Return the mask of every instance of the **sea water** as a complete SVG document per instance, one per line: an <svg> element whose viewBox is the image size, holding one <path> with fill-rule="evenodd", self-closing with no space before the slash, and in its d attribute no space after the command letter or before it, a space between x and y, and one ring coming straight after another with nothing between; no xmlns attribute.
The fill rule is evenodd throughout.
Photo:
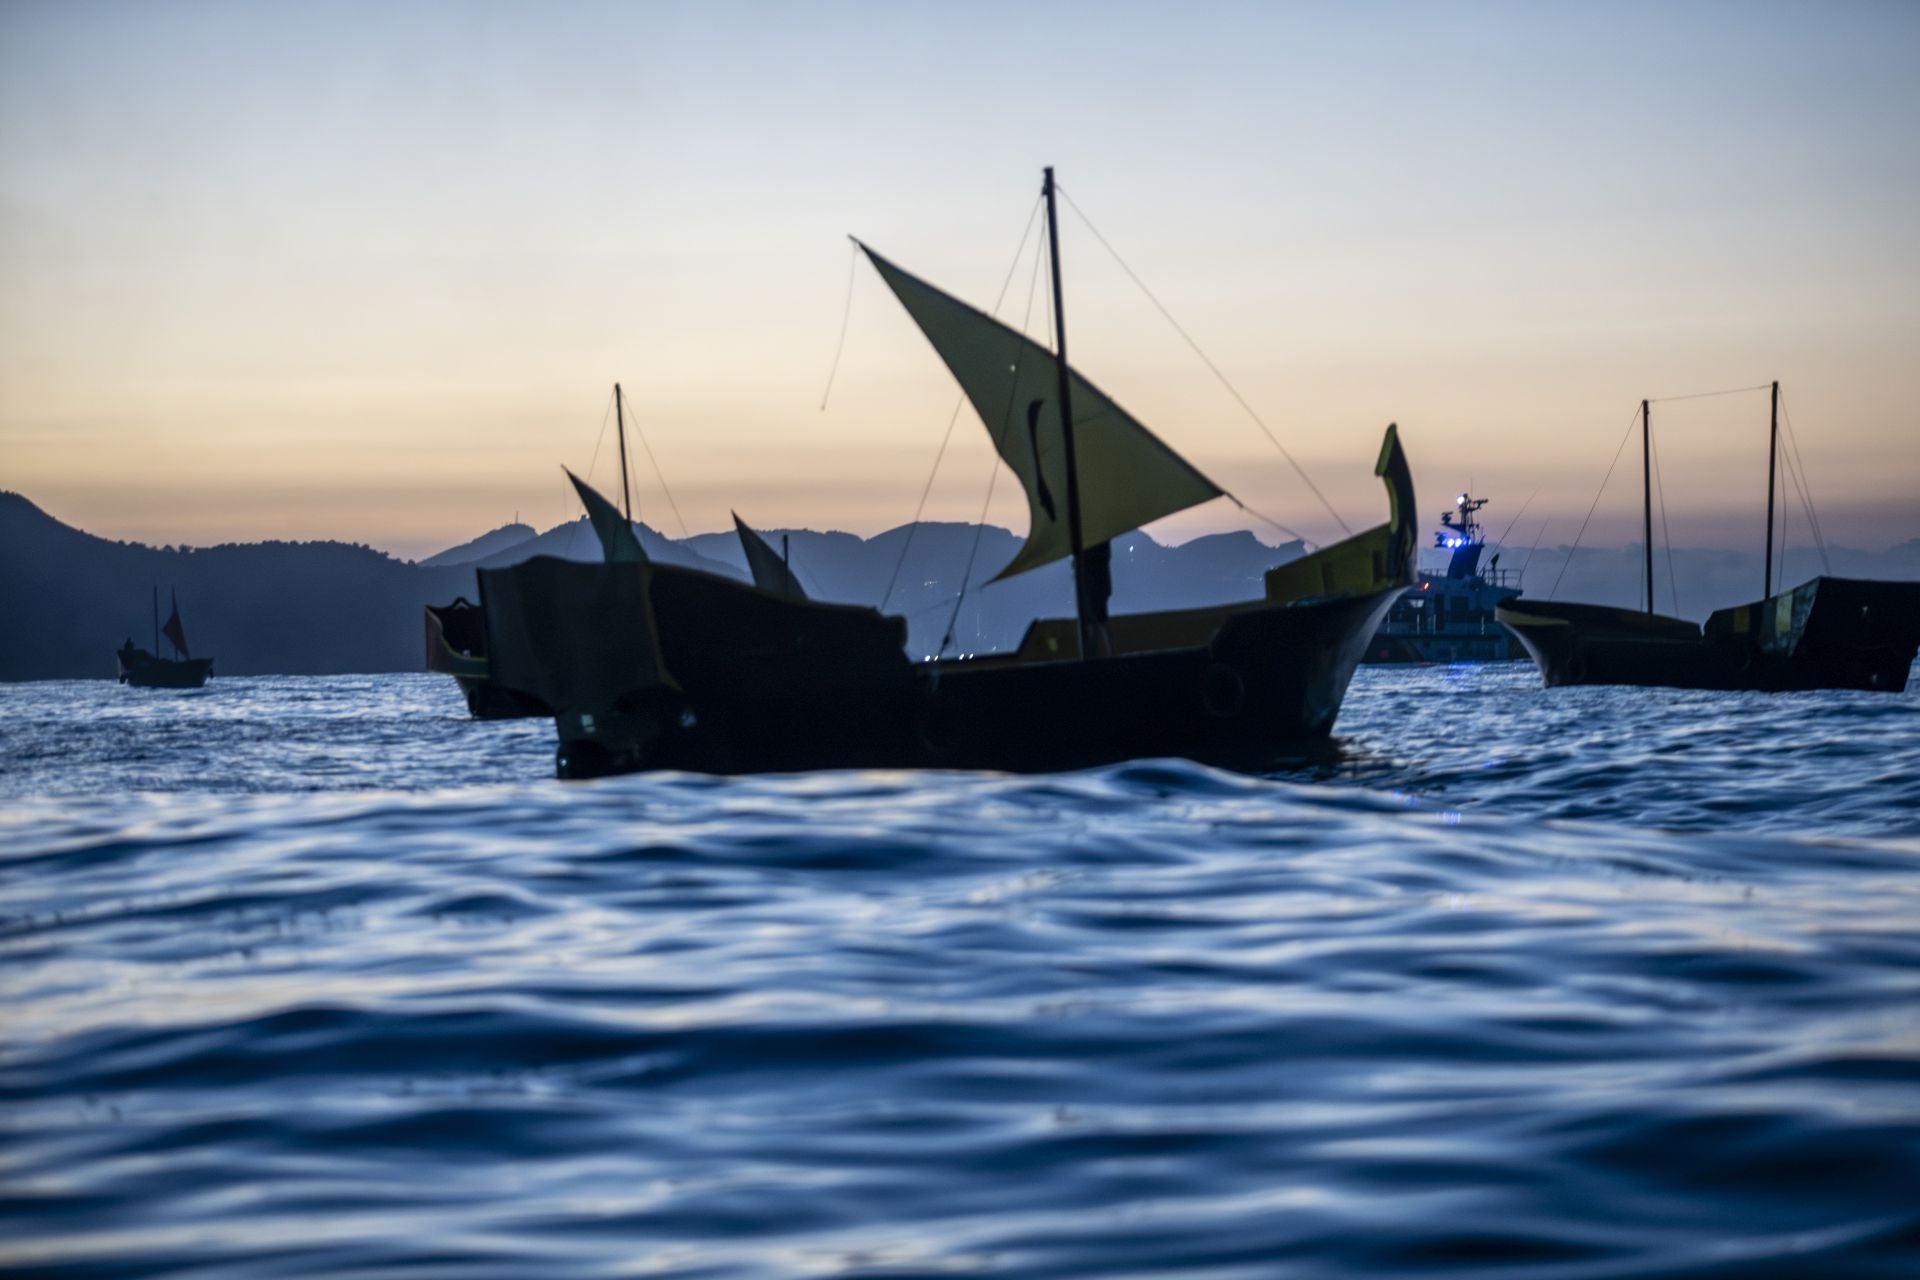
<svg viewBox="0 0 1920 1280"><path fill-rule="evenodd" d="M1920 693L1753 695L1617 689L1542 690L1528 665L1362 669L1340 720L1338 755L1303 772L1260 779L1161 760L1045 777L867 772L725 779L677 774L556 783L548 722L471 723L450 680L426 676L218 679L198 693L129 690L101 680L0 687L0 1271L65 1276L1195 1276L1783 1277L1920 1275Z"/></svg>

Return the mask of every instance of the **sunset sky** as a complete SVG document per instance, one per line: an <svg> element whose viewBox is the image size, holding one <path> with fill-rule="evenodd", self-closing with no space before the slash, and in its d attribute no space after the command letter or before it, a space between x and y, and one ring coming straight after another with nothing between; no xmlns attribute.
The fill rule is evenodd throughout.
<svg viewBox="0 0 1920 1280"><path fill-rule="evenodd" d="M561 464L618 487L602 422L618 378L691 532L752 522L876 532L910 520L958 393L870 267L857 267L846 345L826 412L819 410L845 307L851 232L930 281L985 307L1007 278L1045 166L1294 452L1355 529L1385 517L1371 465L1385 423L1399 421L1429 516L1471 483L1497 532L1536 493L1513 538L1569 540L1640 400L1781 380L1828 540L1878 550L1920 531L1920 4L496 5L492 4L0 4L0 483L91 532L163 543L334 537L419 555L519 517L541 528L575 514ZM1062 218L1070 343L1077 366L1205 471L1263 511L1321 541L1338 530L1260 432L1070 210ZM1670 526L1681 545L1757 546L1765 492L1766 397L1759 393L1655 406ZM929 517L977 518L994 462L983 430L966 414L931 493ZM1637 443L1603 500L1590 543L1637 538ZM1258 524L1218 502L1156 527L1165 538ZM683 531L635 442L642 517L672 535ZM989 515L1021 530L1025 504L1003 474ZM1025 311L1032 257L1022 258L1003 315Z"/></svg>

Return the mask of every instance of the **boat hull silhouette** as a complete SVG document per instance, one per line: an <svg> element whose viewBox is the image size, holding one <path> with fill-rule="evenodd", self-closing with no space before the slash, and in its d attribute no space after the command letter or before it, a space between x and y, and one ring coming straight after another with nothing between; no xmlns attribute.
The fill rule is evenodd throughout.
<svg viewBox="0 0 1920 1280"><path fill-rule="evenodd" d="M1529 654L1518 640L1496 624L1483 633L1408 634L1387 629L1392 625L1390 617L1367 647L1363 662L1370 664L1435 664L1500 662L1525 659Z"/></svg>
<svg viewBox="0 0 1920 1280"><path fill-rule="evenodd" d="M1310 753L1326 740L1365 645L1401 587L1317 601L1115 617L1113 655L1087 662L1074 653L1072 619L1036 621L1017 654L916 664L903 653L904 623L870 609L794 600L728 579L663 564L596 565L536 560L480 575L496 678L556 704L559 776L579 778L654 769L731 773L891 767L1048 771L1150 756L1178 756L1229 767L1261 768ZM1167 646L1163 636L1183 633L1199 639Z"/></svg>
<svg viewBox="0 0 1920 1280"><path fill-rule="evenodd" d="M1704 625L1636 610L1549 601L1519 601L1498 608L1496 615L1533 657L1547 687L1612 684L1722 690L1783 691L1833 689L1897 692L1904 690L1920 643L1920 584L1820 577L1764 600L1715 612Z"/></svg>
<svg viewBox="0 0 1920 1280"><path fill-rule="evenodd" d="M1014 653L915 664L906 657L904 620L867 607L820 602L629 554L596 565L540 556L505 568L478 570L489 679L554 708L559 776L588 777L661 768L723 773L886 767L1048 771L1154 756L1178 756L1231 767L1259 768L1310 753L1326 739L1369 639L1414 574L1413 480L1395 428L1388 427L1375 468L1391 500L1389 522L1266 572L1262 599L1205 608L1116 616L1101 623L1099 656L1083 654L1083 618L1039 619ZM576 481L588 503L616 531L620 520L606 500Z"/></svg>
<svg viewBox="0 0 1920 1280"><path fill-rule="evenodd" d="M203 687L212 672L213 658L174 660L162 659L146 649L122 648L116 652L119 682L132 687L179 689L195 689Z"/></svg>
<svg viewBox="0 0 1920 1280"><path fill-rule="evenodd" d="M496 684L490 677L485 646L485 625L482 610L461 596L446 606L425 606L425 658L427 670L452 675L459 685L473 719L486 720L550 716L553 709L534 697Z"/></svg>

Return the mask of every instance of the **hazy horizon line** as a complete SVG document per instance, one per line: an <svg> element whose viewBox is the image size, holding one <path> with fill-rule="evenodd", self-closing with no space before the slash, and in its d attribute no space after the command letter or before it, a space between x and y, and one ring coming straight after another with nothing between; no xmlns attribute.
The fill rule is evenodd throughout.
<svg viewBox="0 0 1920 1280"><path fill-rule="evenodd" d="M154 542L138 537L111 537L67 521L21 490L0 489L0 496L17 496L60 525L102 540L156 550L209 550L227 546L327 544L366 547L401 562L415 564L510 528L520 527L532 530L532 539L588 523L584 514L543 527L524 521L511 521L463 538L433 542L427 550L410 550L398 544L356 540L345 536L298 538L268 536L212 542ZM1025 535L1009 526L992 522L943 519L908 520L867 535L841 528L786 524L750 525L762 533L809 533L824 536L848 536L867 543L913 526L985 527L1019 538ZM1524 549L1534 555L1542 552L1607 551L1622 553L1642 550L1644 542L1635 538L1622 543L1504 542L1489 537L1486 546L1502 553ZM1140 532L1162 547L1181 547L1202 539L1245 533L1262 545L1277 550L1298 539L1276 541L1254 528L1204 531L1177 538L1161 537L1143 528ZM1749 546L1656 541L1663 553L1762 554ZM1897 539L1878 547L1835 541L1826 550L1881 556L1920 542L1920 535ZM683 543L701 538L733 535L732 526L674 534L641 518L634 521L668 542ZM1810 543L1792 542L1786 552L1816 554L1819 549ZM1422 554L1443 550L1424 541L1415 549ZM1305 539L1306 547L1332 545Z"/></svg>

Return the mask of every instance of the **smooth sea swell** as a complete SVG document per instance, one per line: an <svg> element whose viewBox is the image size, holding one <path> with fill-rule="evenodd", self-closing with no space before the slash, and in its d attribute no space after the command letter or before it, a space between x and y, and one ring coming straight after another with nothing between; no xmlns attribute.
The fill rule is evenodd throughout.
<svg viewBox="0 0 1920 1280"><path fill-rule="evenodd" d="M552 782L549 725L467 723L449 684L418 678L227 681L183 698L84 684L0 687L0 1268L57 1276L1030 1275L1656 1277L1909 1276L1920 1262L1920 698L1540 692L1522 667L1362 672L1342 722L1343 758L1310 774L1262 780L1161 761L1062 776L839 774L733 780L671 775L569 785Z"/></svg>

